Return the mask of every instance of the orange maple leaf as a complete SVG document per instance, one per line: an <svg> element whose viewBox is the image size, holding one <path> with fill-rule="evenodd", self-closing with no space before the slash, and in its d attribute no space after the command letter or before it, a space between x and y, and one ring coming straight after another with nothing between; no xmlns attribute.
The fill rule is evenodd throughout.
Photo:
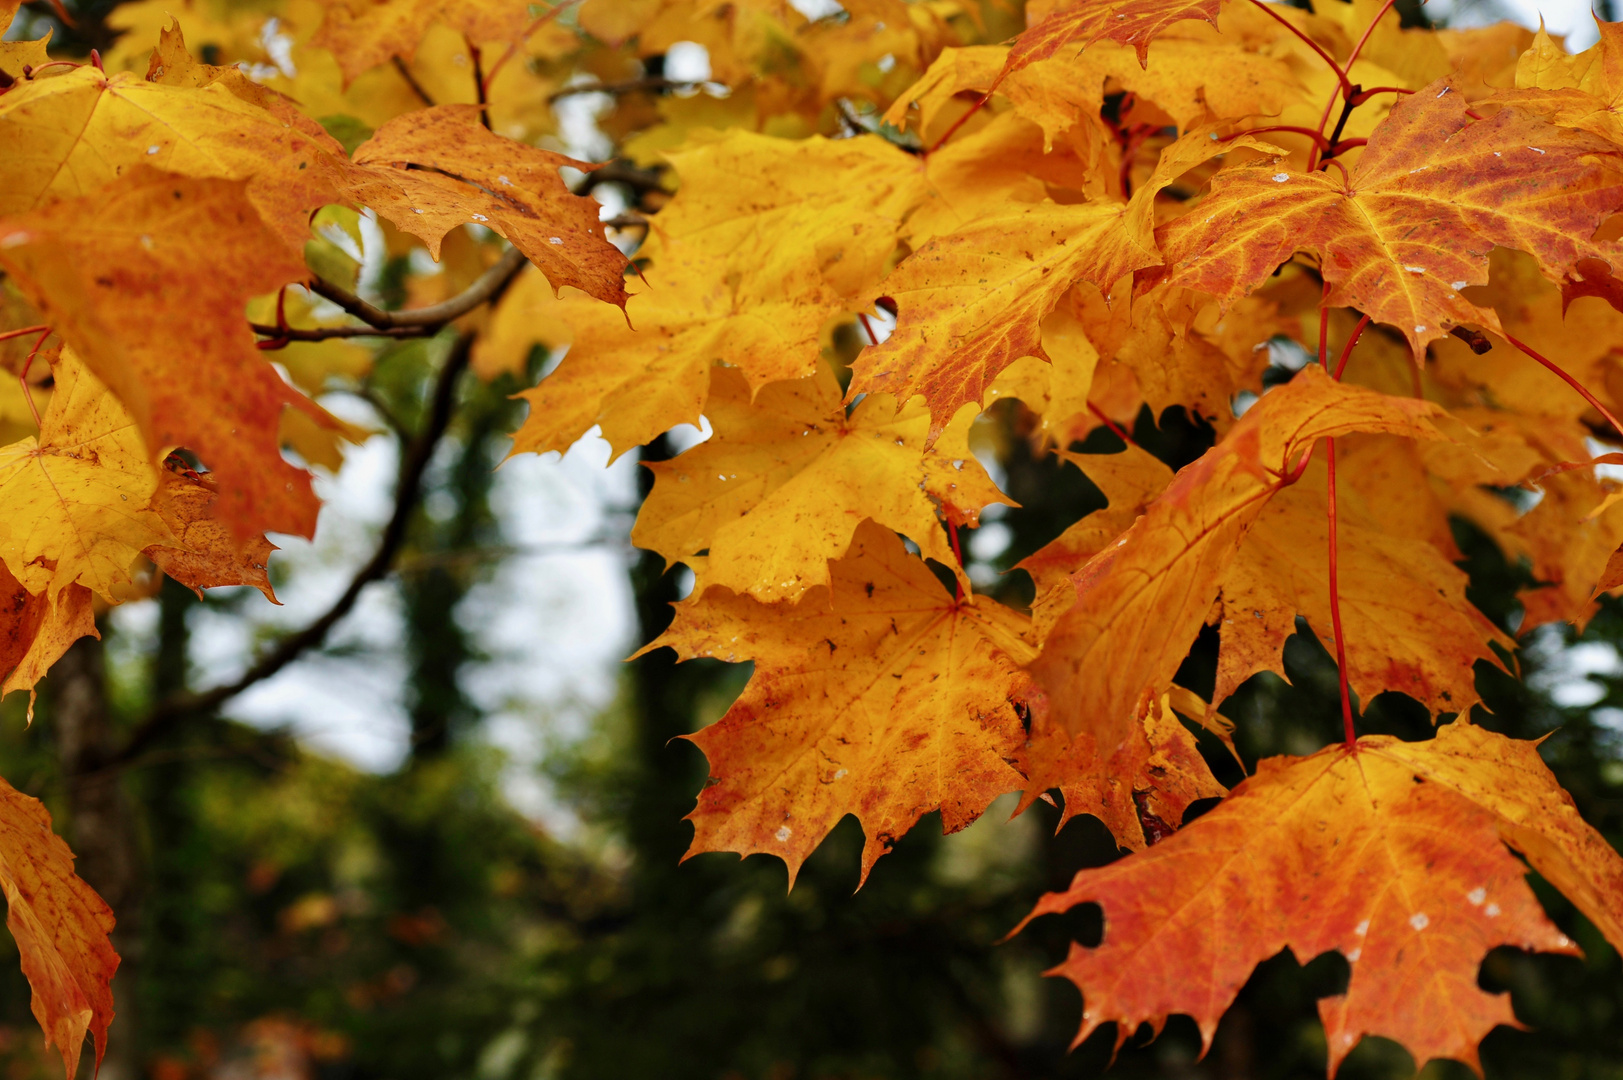
<svg viewBox="0 0 1623 1080"><path fill-rule="evenodd" d="M684 659L704 656L756 664L745 692L720 721L689 737L709 758L712 778L691 815L696 835L686 858L708 850L774 854L786 860L792 884L801 864L846 813L856 814L866 834L861 877L923 814L939 809L947 833L967 827L999 794L1020 789L1026 780L1017 766L1025 734L1016 708L1029 684L1020 667L1031 655L1028 619L984 597L953 598L892 532L866 521L858 527L849 555L831 565L831 583L812 590L797 604L766 604L719 588L679 605L673 627L642 651L669 645Z"/></svg>
<svg viewBox="0 0 1623 1080"><path fill-rule="evenodd" d="M1574 954L1579 950L1544 915L1511 848L1567 895L1615 945L1623 944L1623 861L1578 814L1531 742L1515 741L1458 721L1443 728L1431 742L1408 743L1377 735L1302 758L1269 758L1216 809L1161 844L1109 866L1079 872L1066 892L1045 895L1025 921L1092 901L1104 907L1104 938L1096 949L1073 945L1066 961L1052 970L1080 986L1086 1003L1078 1043L1104 1023L1118 1023L1118 1046L1144 1021L1158 1031L1172 1012L1193 1016L1208 1047L1219 1021L1256 964L1288 947L1303 962L1333 948L1353 967L1346 994L1319 1002L1328 1037L1330 1076L1364 1035L1382 1035L1404 1044L1419 1062L1447 1056L1477 1067L1477 1045L1494 1025L1516 1023L1507 996L1487 993L1478 986L1478 967L1487 951L1500 945Z"/></svg>

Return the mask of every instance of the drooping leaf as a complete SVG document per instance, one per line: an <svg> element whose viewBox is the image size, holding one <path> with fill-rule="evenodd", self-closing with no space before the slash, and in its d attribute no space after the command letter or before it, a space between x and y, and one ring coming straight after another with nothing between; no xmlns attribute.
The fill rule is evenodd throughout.
<svg viewBox="0 0 1623 1080"><path fill-rule="evenodd" d="M108 1027L114 1015L110 983L120 959L108 939L115 920L106 903L74 872L74 855L52 829L50 816L42 804L0 780L0 886L8 905L7 924L20 952L22 969L32 988L31 1010L45 1033L47 1048L54 1045L61 1054L68 1080L74 1080L86 1032L93 1036L98 1068L105 1052Z"/></svg>
<svg viewBox="0 0 1623 1080"><path fill-rule="evenodd" d="M1469 121L1466 102L1444 80L1400 101L1345 179L1339 172L1298 173L1266 160L1223 171L1214 179L1211 194L1190 213L1156 230L1166 261L1163 281L1206 292L1227 304L1252 291L1298 250L1317 255L1331 306L1355 308L1404 334L1419 359L1428 344L1467 322L1498 330L1497 316L1462 296L1460 290L1487 282L1488 255L1495 245L1529 252L1549 279L1561 282L1581 258L1619 258L1610 245L1588 240L1600 222L1623 205L1623 154L1595 136L1565 130L1518 109L1504 108L1483 120Z"/></svg>
<svg viewBox="0 0 1623 1080"><path fill-rule="evenodd" d="M1257 964L1288 947L1302 963L1332 948L1342 953L1353 969L1346 994L1320 1000L1332 1074L1364 1035L1380 1035L1402 1043L1420 1063L1446 1056L1478 1068L1477 1044L1495 1025L1516 1023L1507 996L1481 990L1477 972L1486 951L1500 945L1572 954L1578 949L1543 913L1511 848L1560 889L1615 943L1623 941L1623 860L1582 820L1531 742L1519 742L1458 721L1443 728L1432 742L1406 743L1384 736L1366 736L1351 750L1335 745L1307 758L1269 758L1215 810L1163 843L1109 866L1080 872L1066 892L1045 895L1028 919L1094 901L1104 907L1104 938L1096 949L1073 945L1068 959L1053 971L1074 981L1085 995L1081 1037L1114 1020L1120 1042L1146 1021L1158 1031L1172 1012L1192 1015L1209 1046L1219 1019Z"/></svg>
<svg viewBox="0 0 1623 1080"><path fill-rule="evenodd" d="M185 179L141 168L98 195L62 200L28 214L0 220L0 264L136 420L153 461L178 445L195 452L222 482L216 516L241 535L278 531L311 535L318 507L307 474L282 460L278 435L280 413L289 405L326 415L285 383L256 348L242 313L248 298L302 278L305 272L258 217L242 182Z"/></svg>
<svg viewBox="0 0 1623 1080"><path fill-rule="evenodd" d="M861 877L923 814L939 809L947 833L967 827L996 796L1024 786L1018 763L1025 736L1016 708L1028 684L1019 665L1031 656L1026 618L983 597L953 598L893 533L867 521L858 527L848 555L833 565L829 585L814 588L798 603L767 604L717 588L678 606L675 624L649 648L672 646L683 660L704 655L733 662L755 661L754 677L722 720L689 737L708 757L712 778L691 815L696 835L687 857L710 850L776 854L787 862L791 884L802 862L846 813L856 814L866 835Z"/></svg>
<svg viewBox="0 0 1623 1080"><path fill-rule="evenodd" d="M29 690L31 695L36 684L74 641L84 636L99 636L95 627L92 592L82 585L70 585L55 594L47 590L32 594L13 576L4 561L0 559L0 698L16 690Z"/></svg>
<svg viewBox="0 0 1623 1080"><path fill-rule="evenodd" d="M203 588L244 585L258 589L271 603L278 603L267 575L267 561L276 547L262 536L240 539L211 514L219 493L207 479L166 470L152 504L173 536L173 541L153 545L143 552L164 573L200 595Z"/></svg>
<svg viewBox="0 0 1623 1080"><path fill-rule="evenodd" d="M633 541L674 561L709 550L699 587L718 585L765 601L798 599L806 590L828 582L830 560L841 557L865 517L907 535L925 555L947 566L957 566L941 517L955 524L974 524L983 505L1006 501L967 447L967 422L951 427L932 449L925 449L930 417L917 406L898 412L883 394L864 401L847 417L834 376L825 368L812 378L769 385L752 399L746 382L734 369L715 368L706 413L715 429L712 438L670 461L649 464L657 478L633 531Z"/></svg>
<svg viewBox="0 0 1623 1080"><path fill-rule="evenodd" d="M626 259L605 237L595 200L571 194L557 171L563 166L590 167L565 156L528 146L487 131L479 122L476 106L445 105L406 114L384 125L354 153L353 161L388 179L400 192L392 199L370 186L356 193L403 231L422 238L437 259L442 237L453 228L469 224L485 225L512 242L543 272L555 288L570 285L603 301L624 306Z"/></svg>
<svg viewBox="0 0 1623 1080"><path fill-rule="evenodd" d="M49 593L53 598L71 585L82 585L113 601L117 586L130 582L129 567L144 548L173 538L152 502L160 480L140 433L126 409L69 349L52 365L56 383L39 435L0 449L0 556L15 579L31 594Z"/></svg>
<svg viewBox="0 0 1623 1080"><path fill-rule="evenodd" d="M1178 473L1171 484L1113 544L1074 571L1075 600L1058 619L1032 669L1061 725L1074 732L1110 724L1120 731L1168 690L1175 672L1207 616L1242 540L1267 501L1287 484L1287 474L1320 439L1357 431L1382 431L1421 439L1441 437L1431 420L1440 411L1425 402L1388 397L1334 382L1315 367L1308 367L1287 385L1264 396L1210 452Z"/></svg>
<svg viewBox="0 0 1623 1080"><path fill-rule="evenodd" d="M1349 682L1363 704L1385 691L1404 693L1427 706L1431 713L1467 713L1478 700L1472 667L1478 659L1503 667L1490 644L1509 650L1514 644L1465 598L1466 576L1428 542L1389 535L1343 518L1338 522L1339 594ZM1283 644L1295 630L1295 617L1303 616L1327 648L1333 642L1328 578L1326 509L1322 472L1315 470L1310 479L1273 498L1248 532L1222 585L1216 704L1254 672L1267 669L1284 676Z"/></svg>

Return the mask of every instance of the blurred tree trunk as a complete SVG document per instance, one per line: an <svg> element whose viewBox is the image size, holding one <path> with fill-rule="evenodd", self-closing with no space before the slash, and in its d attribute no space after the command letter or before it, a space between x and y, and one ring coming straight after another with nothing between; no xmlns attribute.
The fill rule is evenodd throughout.
<svg viewBox="0 0 1623 1080"><path fill-rule="evenodd" d="M117 1016L109 1032L108 1051L100 1075L107 1080L135 1080L139 1075L137 1016L132 1001L141 950L139 931L142 890L140 857L130 805L122 784L122 771L104 767L115 748L106 695L103 642L85 637L72 646L51 672L52 719L69 809L67 838L77 857L77 871L112 908L118 922L111 939L122 960L114 986ZM93 1055L85 1054L85 1070L94 1068Z"/></svg>

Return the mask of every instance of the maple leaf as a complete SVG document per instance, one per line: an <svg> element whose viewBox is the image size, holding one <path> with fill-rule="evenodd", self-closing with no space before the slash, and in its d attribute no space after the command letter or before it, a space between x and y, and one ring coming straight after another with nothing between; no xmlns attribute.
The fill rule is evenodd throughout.
<svg viewBox="0 0 1623 1080"><path fill-rule="evenodd" d="M1026 355L1043 356L1040 324L1077 282L1086 282L1107 293L1121 277L1160 262L1152 232L1154 200L1159 191L1185 171L1236 144L1267 146L1251 138L1216 144L1202 132L1178 141L1164 154L1153 178L1126 204L1098 201L1074 205L1049 202L994 211L961 230L932 240L906 259L882 284L899 309L896 329L884 343L865 350L854 365L850 394L885 392L903 402L922 393L932 413L932 433L937 432L966 404L980 404L993 380L1008 365Z"/></svg>
<svg viewBox="0 0 1623 1080"><path fill-rule="evenodd" d="M1197 800L1224 796L1226 789L1213 777L1192 736L1172 710L1174 694L1197 722L1205 719L1209 710L1194 694L1174 687L1115 743L1107 742L1112 732L1086 730L1073 734L1051 719L1040 695L1031 695L1033 711L1024 760L1029 779L1016 813L1022 812L1046 792L1057 789L1064 801L1056 832L1078 814L1090 814L1105 824L1121 847L1136 851L1158 842L1179 827L1189 806Z"/></svg>
<svg viewBox="0 0 1623 1080"><path fill-rule="evenodd" d="M1557 124L1593 133L1615 144L1623 141L1623 25L1596 19L1599 39L1593 47L1574 57L1541 27L1529 48L1520 55L1515 71L1516 92L1500 95L1503 101L1538 111Z"/></svg>
<svg viewBox="0 0 1623 1080"><path fill-rule="evenodd" d="M868 521L858 526L848 555L831 566L830 583L811 591L799 604L767 604L718 588L678 605L673 626L645 650L669 645L683 660L706 655L732 662L755 661L754 674L743 694L722 719L688 738L707 755L712 776L690 816L696 833L687 857L706 851L766 852L785 859L792 884L802 862L847 812L857 816L866 834L861 877L923 814L939 809L946 833L970 825L995 797L1025 784L1017 765L1025 735L1016 708L1028 683L1019 665L1031 656L1026 618L983 597L953 598L894 534Z"/></svg>
<svg viewBox="0 0 1623 1080"><path fill-rule="evenodd" d="M317 506L307 474L283 461L278 434L282 408L293 404L324 420L324 412L286 385L258 351L241 313L248 298L304 276L304 268L259 219L242 182L185 179L141 168L98 195L59 201L25 215L0 220L0 265L135 418L153 461L169 449L181 445L195 452L223 482L216 513L238 535L280 531L309 536L314 530ZM223 250L237 256L222 260L212 257Z"/></svg>
<svg viewBox="0 0 1623 1080"><path fill-rule="evenodd" d="M364 72L395 57L410 62L429 24L439 21L477 45L518 40L533 17L525 0L339 0L327 4L324 18L310 44L333 52L338 61L346 87Z"/></svg>
<svg viewBox="0 0 1623 1080"><path fill-rule="evenodd" d="M1148 45L1159 34L1176 23L1189 20L1201 20L1216 26L1222 0L1080 0L1051 12L1019 36L1012 47L1004 71L1012 73L1029 64L1052 56L1062 47L1079 42L1082 50L1102 39L1133 47L1141 66L1147 66Z"/></svg>
<svg viewBox="0 0 1623 1080"><path fill-rule="evenodd" d="M73 871L74 855L52 830L50 816L42 804L0 780L0 885L8 904L7 924L20 952L22 969L32 988L31 1010L44 1031L47 1048L55 1044L62 1057L68 1080L75 1077L86 1032L93 1035L98 1068L106 1048L107 1029L114 1016L110 981L120 962L108 938L115 921L106 903Z"/></svg>
<svg viewBox="0 0 1623 1080"><path fill-rule="evenodd" d="M423 239L437 260L442 236L467 223L485 225L512 242L557 287L572 286L608 303L625 304L625 257L606 240L595 200L570 193L558 172L559 167L592 168L585 163L491 133L479 124L477 106L447 105L410 112L386 123L352 155L355 164L369 167L367 178L354 180L354 194L402 230ZM398 191L392 199L371 177L385 177Z"/></svg>
<svg viewBox="0 0 1623 1080"><path fill-rule="evenodd" d="M524 396L532 405L530 416L515 437L515 452L565 450L596 423L617 454L678 424L697 422L706 400L711 364L720 361L741 370L756 391L768 383L814 374L828 326L865 307L896 245L896 232L909 207L922 197L914 161L879 139L812 140L799 144L735 131L672 156L682 182L677 194L655 220L657 231L637 254L649 261L626 309L630 324L569 297L559 304L523 278L498 309L489 342L475 355L476 365L510 367L526 355L539 326L562 322L566 340L576 343L557 369Z"/></svg>
<svg viewBox="0 0 1623 1080"><path fill-rule="evenodd" d="M746 381L731 368L715 368L706 413L715 429L712 438L669 461L648 464L657 477L633 531L633 542L676 560L709 550L699 587L717 585L764 600L793 599L829 580L829 561L843 555L859 523L866 517L909 536L925 555L947 566L958 566L937 512L953 524L974 524L983 505L1007 502L967 447L968 416L929 449L924 448L930 422L924 410L912 406L898 413L892 401L880 394L862 402L847 417L834 376L826 367L810 379L770 384L752 399Z"/></svg>
<svg viewBox="0 0 1623 1080"><path fill-rule="evenodd" d="M87 65L53 78L22 82L0 97L0 135L14 148L0 160L0 216L40 208L50 199L90 195L142 164L189 177L245 181L251 203L293 251L300 251L309 236L309 211L340 199L338 181L350 171L341 146L288 102L255 86L234 69L216 69L223 77L200 87L183 78L180 85L148 81L130 73L109 74Z"/></svg>
<svg viewBox="0 0 1623 1080"><path fill-rule="evenodd" d="M1286 385L1266 394L1210 452L1178 473L1169 486L1116 542L1075 570L1075 600L1057 620L1031 670L1047 694L1057 719L1067 730L1103 732L1106 746L1118 742L1131 718L1168 689L1174 673L1209 612L1242 539L1270 498L1289 484L1287 474L1320 439L1360 431L1379 431L1422 439L1442 437L1431 419L1441 411L1429 403L1390 397L1337 383L1311 365Z"/></svg>
<svg viewBox="0 0 1623 1080"><path fill-rule="evenodd" d="M1075 596L1074 572L1110 545L1136 521L1173 480L1173 472L1164 463L1136 445L1128 444L1117 454L1081 454L1060 451L1056 456L1080 469L1107 498L1107 506L1082 518L1056 538L1015 566L1031 575L1037 589L1032 606L1033 622L1045 635Z"/></svg>
<svg viewBox="0 0 1623 1080"><path fill-rule="evenodd" d="M258 590L273 603L278 603L268 578L267 563L271 552L278 549L263 536L240 539L211 514L219 493L207 477L194 478L167 470L153 500L154 508L175 540L150 546L143 553L167 575L200 595L203 588L246 584Z"/></svg>
<svg viewBox="0 0 1623 1080"><path fill-rule="evenodd" d="M1384 690L1404 693L1426 705L1432 713L1467 713L1477 701L1472 666L1479 659L1504 668L1489 644L1509 651L1515 645L1465 598L1467 578L1430 543L1391 535L1344 520L1338 522L1339 598L1349 683L1365 704ZM1322 475L1317 469L1309 480L1273 498L1244 537L1222 586L1216 704L1256 671L1270 670L1284 677L1283 646L1300 614L1326 643L1333 640L1326 552L1328 543Z"/></svg>
<svg viewBox="0 0 1623 1080"><path fill-rule="evenodd" d="M1506 847L1513 848L1579 907L1614 944L1623 940L1623 860L1580 818L1535 747L1456 721L1425 743L1371 736L1303 758L1269 758L1217 808L1163 843L1112 865L1080 872L1065 892L1046 895L1026 920L1092 901L1104 907L1105 935L1097 949L1073 945L1066 961L1054 970L1082 988L1086 1005L1078 1042L1104 1023L1118 1022L1118 1045L1146 1020L1158 1031L1172 1012L1192 1015L1208 1047L1219 1020L1256 964L1287 947L1303 962L1329 950L1341 951L1353 969L1346 994L1322 1000L1331 1076L1362 1036L1374 1034L1400 1041L1420 1062L1447 1056L1477 1067L1477 1045L1494 1025L1516 1023L1507 996L1480 990L1477 971L1485 952L1499 945L1575 954L1578 948L1549 922L1524 879L1527 869Z"/></svg>
<svg viewBox="0 0 1623 1080"><path fill-rule="evenodd" d="M70 350L65 350L52 368L57 383L38 435L0 449L0 554L14 578L31 593L57 594L72 584L83 585L113 601L116 587L130 581L129 566L145 547L172 539L169 530L150 504L160 481L135 422L120 404Z"/></svg>
<svg viewBox="0 0 1623 1080"><path fill-rule="evenodd" d="M1623 170L1617 149L1593 136L1567 131L1517 109L1505 108L1484 120L1468 122L1466 101L1444 80L1402 100L1375 133L1348 178L1319 172L1303 174L1265 160L1225 170L1214 177L1211 193L1191 213L1156 230L1167 265L1159 281L1201 290L1228 304L1254 289L1298 250L1314 253L1329 289L1325 304L1356 309L1402 332L1419 360L1428 344L1464 322L1499 330L1497 314L1465 299L1458 290L1487 282L1488 255L1495 245L1528 251L1551 280L1561 281L1581 258L1606 258L1611 247L1587 240L1601 221L1623 205Z"/></svg>
<svg viewBox="0 0 1623 1080"><path fill-rule="evenodd" d="M0 559L0 698L16 690L30 690L30 722L32 718L32 692L36 684L74 641L83 636L99 636L95 626L92 591L82 585L72 584L54 594L47 590L32 594L15 578L4 561Z"/></svg>

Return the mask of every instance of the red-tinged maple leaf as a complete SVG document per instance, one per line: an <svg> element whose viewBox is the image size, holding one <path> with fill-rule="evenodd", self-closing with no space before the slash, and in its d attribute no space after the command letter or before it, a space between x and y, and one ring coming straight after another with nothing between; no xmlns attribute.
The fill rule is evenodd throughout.
<svg viewBox="0 0 1623 1080"><path fill-rule="evenodd" d="M1052 720L1041 697L1033 696L1033 716L1024 761L1029 780L1016 813L1022 812L1046 792L1058 790L1064 803L1056 831L1078 814L1090 814L1105 824L1121 847L1138 852L1181 826L1188 807L1197 800L1223 796L1227 790L1213 777L1192 736L1174 712L1174 699L1198 722L1207 718L1208 708L1197 696L1176 687L1129 727L1119 742L1111 744L1087 729L1073 735Z"/></svg>
<svg viewBox="0 0 1623 1080"><path fill-rule="evenodd" d="M1507 995L1487 993L1478 986L1478 967L1487 951L1500 945L1573 954L1577 947L1550 923L1524 879L1527 870L1512 848L1578 906L1614 944L1623 943L1623 859L1582 819L1530 742L1517 741L1456 721L1428 742L1408 743L1377 735L1302 758L1269 758L1215 810L1164 842L1110 866L1079 872L1068 891L1046 895L1027 919L1093 902L1104 909L1104 938L1096 949L1073 944L1068 959L1051 972L1074 980L1085 996L1079 1041L1103 1024L1117 1022L1119 1045L1144 1021L1158 1030L1173 1012L1193 1016L1208 1046L1219 1021L1255 965L1288 947L1303 962L1331 949L1343 953L1353 970L1346 993L1319 1002L1328 1040L1330 1075L1366 1034L1393 1038L1422 1062L1447 1056L1477 1067L1477 1045L1494 1025L1516 1023Z"/></svg>
<svg viewBox="0 0 1623 1080"><path fill-rule="evenodd" d="M1147 66L1148 45L1160 33L1175 23L1190 20L1202 20L1215 26L1223 0L1083 0L1053 11L1019 36L1014 43L1004 69L1005 76L1037 61L1053 56L1060 48L1074 44L1083 49L1102 39L1134 47L1141 66Z"/></svg>
<svg viewBox="0 0 1623 1080"><path fill-rule="evenodd" d="M0 698L16 690L30 690L30 720L32 716L32 693L36 684L75 640L88 635L99 637L95 624L92 591L85 586L73 583L60 590L43 589L32 594L14 577L4 561L0 559Z"/></svg>
<svg viewBox="0 0 1623 1080"><path fill-rule="evenodd" d="M1432 420L1441 413L1435 405L1335 383L1317 367L1308 367L1290 383L1265 395L1212 450L1183 470L1125 533L1074 573L1075 600L1059 618L1030 669L1047 694L1055 716L1069 731L1098 730L1103 723L1123 725L1169 689L1173 675L1209 613L1242 539L1271 496L1290 484L1289 474L1320 439L1360 431L1377 431L1417 438L1441 437Z"/></svg>
<svg viewBox="0 0 1623 1080"><path fill-rule="evenodd" d="M1515 645L1465 598L1466 576L1429 542L1390 535L1344 519L1338 523L1339 601L1350 685L1364 703L1385 691L1401 692L1425 704L1432 714L1467 713L1478 700L1472 666L1479 660L1504 668L1492 645L1510 651ZM1269 670L1285 676L1282 649L1300 614L1325 643L1333 642L1327 563L1326 506L1322 470L1316 468L1302 483L1272 499L1244 538L1223 583L1219 619L1220 648L1214 705L1256 671Z"/></svg>
<svg viewBox="0 0 1623 1080"><path fill-rule="evenodd" d="M257 349L242 313L248 299L306 275L302 262L293 260L256 213L242 182L185 179L142 167L95 196L58 201L31 213L0 220L0 265L136 420L154 460L181 445L195 452L221 480L217 515L241 536L277 531L312 535L318 506L307 473L281 458L279 416L290 405L326 415L285 383Z"/></svg>
<svg viewBox="0 0 1623 1080"><path fill-rule="evenodd" d="M19 948L22 969L32 988L31 1010L45 1033L47 1047L55 1045L62 1057L68 1080L74 1080L86 1032L93 1035L98 1068L105 1051L108 1027L114 1016L110 982L120 962L108 939L115 920L106 903L74 871L74 854L52 830L50 816L40 801L21 794L0 779L0 886L8 905L7 924Z"/></svg>
<svg viewBox="0 0 1623 1080"><path fill-rule="evenodd" d="M868 521L859 526L847 557L831 564L831 584L812 590L798 603L766 604L719 588L679 605L673 627L643 651L669 645L683 660L703 656L756 664L751 682L723 719L689 737L709 758L711 777L691 815L695 837L687 857L707 851L765 852L785 859L792 884L801 864L847 812L856 815L866 834L861 877L923 814L939 809L947 833L965 828L999 795L1025 786L1017 763L1026 737L1016 708L1029 684L1019 665L1031 656L1028 619L984 597L954 598L893 533Z"/></svg>
<svg viewBox="0 0 1623 1080"><path fill-rule="evenodd" d="M1252 291L1298 250L1314 254L1330 290L1324 302L1333 307L1351 307L1401 331L1419 359L1428 344L1466 322L1499 330L1498 315L1462 296L1460 290L1487 282L1488 257L1495 245L1530 252L1551 281L1562 282L1580 259L1620 261L1616 245L1588 240L1600 223L1623 206L1623 151L1595 136L1567 130L1517 108L1504 108L1480 121L1469 120L1467 102L1444 79L1401 101L1377 130L1349 176L1326 172L1300 173L1264 160L1223 171L1213 179L1211 193L1186 215L1156 230L1167 266L1144 284L1164 282L1201 290L1227 304Z"/></svg>

